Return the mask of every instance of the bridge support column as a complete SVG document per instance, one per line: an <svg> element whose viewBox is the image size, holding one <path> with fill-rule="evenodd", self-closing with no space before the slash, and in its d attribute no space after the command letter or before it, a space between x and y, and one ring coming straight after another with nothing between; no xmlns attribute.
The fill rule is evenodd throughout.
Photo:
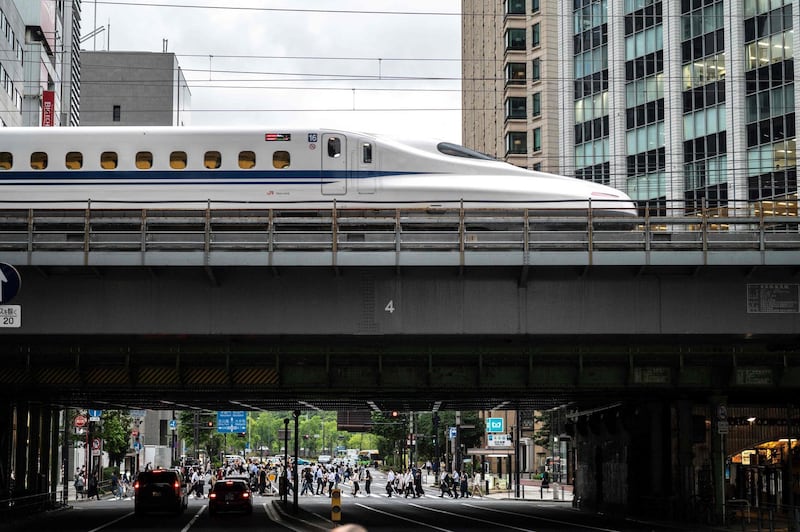
<svg viewBox="0 0 800 532"><path fill-rule="evenodd" d="M676 402L675 406L677 421L677 443L678 485L678 500L684 503L688 500L693 491L693 443L694 439L693 426L692 403L690 400L682 399ZM685 508L685 503L680 505Z"/></svg>
<svg viewBox="0 0 800 532"><path fill-rule="evenodd" d="M2 401L0 404L0 498L10 497L12 489L11 476L11 468L13 452L13 405L11 401Z"/></svg>
<svg viewBox="0 0 800 532"><path fill-rule="evenodd" d="M42 431L42 420L43 408L37 404L29 404L27 449L26 482L25 481L28 494L37 494L42 492L41 481L39 467L39 461L41 449ZM19 444L25 445L25 441L20 441Z"/></svg>
<svg viewBox="0 0 800 532"><path fill-rule="evenodd" d="M18 495L27 491L28 458L29 414L29 403L26 402L16 403L14 412L13 431L14 437L12 443L13 447L14 459L11 463L12 489L14 495Z"/></svg>
<svg viewBox="0 0 800 532"><path fill-rule="evenodd" d="M727 430L727 396L711 396L710 401L710 409L712 421L711 426L711 458L714 504L714 515L723 519L718 520L725 525L725 480L724 475L726 458L725 437ZM720 422L724 422L724 427Z"/></svg>
<svg viewBox="0 0 800 532"><path fill-rule="evenodd" d="M40 422L40 432L39 445L37 451L39 457L38 474L39 484L37 487L37 493L49 493L51 490L51 481L57 477L51 474L51 465L55 459L53 457L53 452L58 452L58 447L53 448L51 440L52 438L53 410L50 406L41 407Z"/></svg>

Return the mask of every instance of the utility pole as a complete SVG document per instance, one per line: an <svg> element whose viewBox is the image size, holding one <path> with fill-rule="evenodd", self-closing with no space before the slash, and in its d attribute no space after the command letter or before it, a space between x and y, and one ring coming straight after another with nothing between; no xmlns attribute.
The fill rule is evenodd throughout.
<svg viewBox="0 0 800 532"><path fill-rule="evenodd" d="M293 410L294 424L294 433L295 437L294 444L294 451L295 461L293 471L293 482L294 486L293 493L293 510L296 515L298 512L298 498L299 476L299 469L298 465L299 453L299 418L301 414L300 410Z"/></svg>
<svg viewBox="0 0 800 532"><path fill-rule="evenodd" d="M437 484L439 483L439 470L440 464L439 441L439 434L438 436L440 418L439 417L438 412L434 412L432 421L433 427L433 437L434 459L433 470L434 468L434 483Z"/></svg>
<svg viewBox="0 0 800 532"><path fill-rule="evenodd" d="M454 441L453 458L452 467L453 471L460 471L461 457L461 442L460 444L461 436L461 412L456 410L455 414L456 436Z"/></svg>

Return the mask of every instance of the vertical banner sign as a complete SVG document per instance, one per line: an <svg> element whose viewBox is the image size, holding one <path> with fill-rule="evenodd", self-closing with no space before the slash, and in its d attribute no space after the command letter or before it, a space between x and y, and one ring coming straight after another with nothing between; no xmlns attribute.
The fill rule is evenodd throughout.
<svg viewBox="0 0 800 532"><path fill-rule="evenodd" d="M55 124L55 91L44 90L42 93L42 127L53 127Z"/></svg>

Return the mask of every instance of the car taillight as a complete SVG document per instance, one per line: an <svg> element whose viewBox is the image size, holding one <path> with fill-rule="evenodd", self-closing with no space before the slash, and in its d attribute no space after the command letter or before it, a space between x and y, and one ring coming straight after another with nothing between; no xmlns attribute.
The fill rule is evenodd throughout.
<svg viewBox="0 0 800 532"><path fill-rule="evenodd" d="M209 494L209 498L211 499L215 499L217 496L217 494L213 492Z"/></svg>
<svg viewBox="0 0 800 532"><path fill-rule="evenodd" d="M134 482L134 486L133 484L134 489L138 490L140 486L139 481Z"/></svg>
<svg viewBox="0 0 800 532"><path fill-rule="evenodd" d="M174 484L174 487L177 494L180 494L181 483L178 481L177 480Z"/></svg>
<svg viewBox="0 0 800 532"><path fill-rule="evenodd" d="M250 493L246 492L245 491L242 495L243 498L248 498L250 497Z"/></svg>

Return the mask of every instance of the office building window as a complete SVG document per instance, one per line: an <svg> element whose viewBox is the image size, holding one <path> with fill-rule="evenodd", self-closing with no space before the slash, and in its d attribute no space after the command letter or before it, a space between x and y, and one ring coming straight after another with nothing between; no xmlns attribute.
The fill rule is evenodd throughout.
<svg viewBox="0 0 800 532"><path fill-rule="evenodd" d="M506 99L506 119L525 119L527 116L527 102L525 97L510 97Z"/></svg>
<svg viewBox="0 0 800 532"><path fill-rule="evenodd" d="M532 25L531 30L531 39L533 48L540 46L540 25L541 24L537 23Z"/></svg>
<svg viewBox="0 0 800 532"><path fill-rule="evenodd" d="M520 84L524 85L526 81L526 63L508 63L506 67L506 84Z"/></svg>
<svg viewBox="0 0 800 532"><path fill-rule="evenodd" d="M659 25L641 32L635 33L625 38L625 60L628 61L657 51L663 49L663 26Z"/></svg>
<svg viewBox="0 0 800 532"><path fill-rule="evenodd" d="M575 35L577 35L607 23L608 4L607 0L602 0L590 3L574 11L573 18L573 30Z"/></svg>
<svg viewBox="0 0 800 532"><path fill-rule="evenodd" d="M532 82L536 82L541 80L541 59L537 57L537 58L532 59Z"/></svg>
<svg viewBox="0 0 800 532"><path fill-rule="evenodd" d="M525 0L506 0L506 15L525 15Z"/></svg>
<svg viewBox="0 0 800 532"><path fill-rule="evenodd" d="M115 122L120 122L121 120L121 106L119 105L114 105L113 108L113 115L112 120Z"/></svg>
<svg viewBox="0 0 800 532"><path fill-rule="evenodd" d="M526 48L526 29L512 28L506 31L506 50L519 50L524 51Z"/></svg>
<svg viewBox="0 0 800 532"><path fill-rule="evenodd" d="M506 136L506 152L508 155L521 154L527 154L527 132L509 132Z"/></svg>
<svg viewBox="0 0 800 532"><path fill-rule="evenodd" d="M532 116L537 117L541 115L541 92L536 92L532 94Z"/></svg>
<svg viewBox="0 0 800 532"><path fill-rule="evenodd" d="M533 152L535 153L541 151L542 148L541 143L541 128L535 128L533 131Z"/></svg>
<svg viewBox="0 0 800 532"><path fill-rule="evenodd" d="M608 63L607 44L603 46L586 51L575 56L574 61L574 73L576 79L591 75L608 69Z"/></svg>
<svg viewBox="0 0 800 532"><path fill-rule="evenodd" d="M531 12L535 14L539 12L540 10L540 0L532 0L532 8Z"/></svg>

